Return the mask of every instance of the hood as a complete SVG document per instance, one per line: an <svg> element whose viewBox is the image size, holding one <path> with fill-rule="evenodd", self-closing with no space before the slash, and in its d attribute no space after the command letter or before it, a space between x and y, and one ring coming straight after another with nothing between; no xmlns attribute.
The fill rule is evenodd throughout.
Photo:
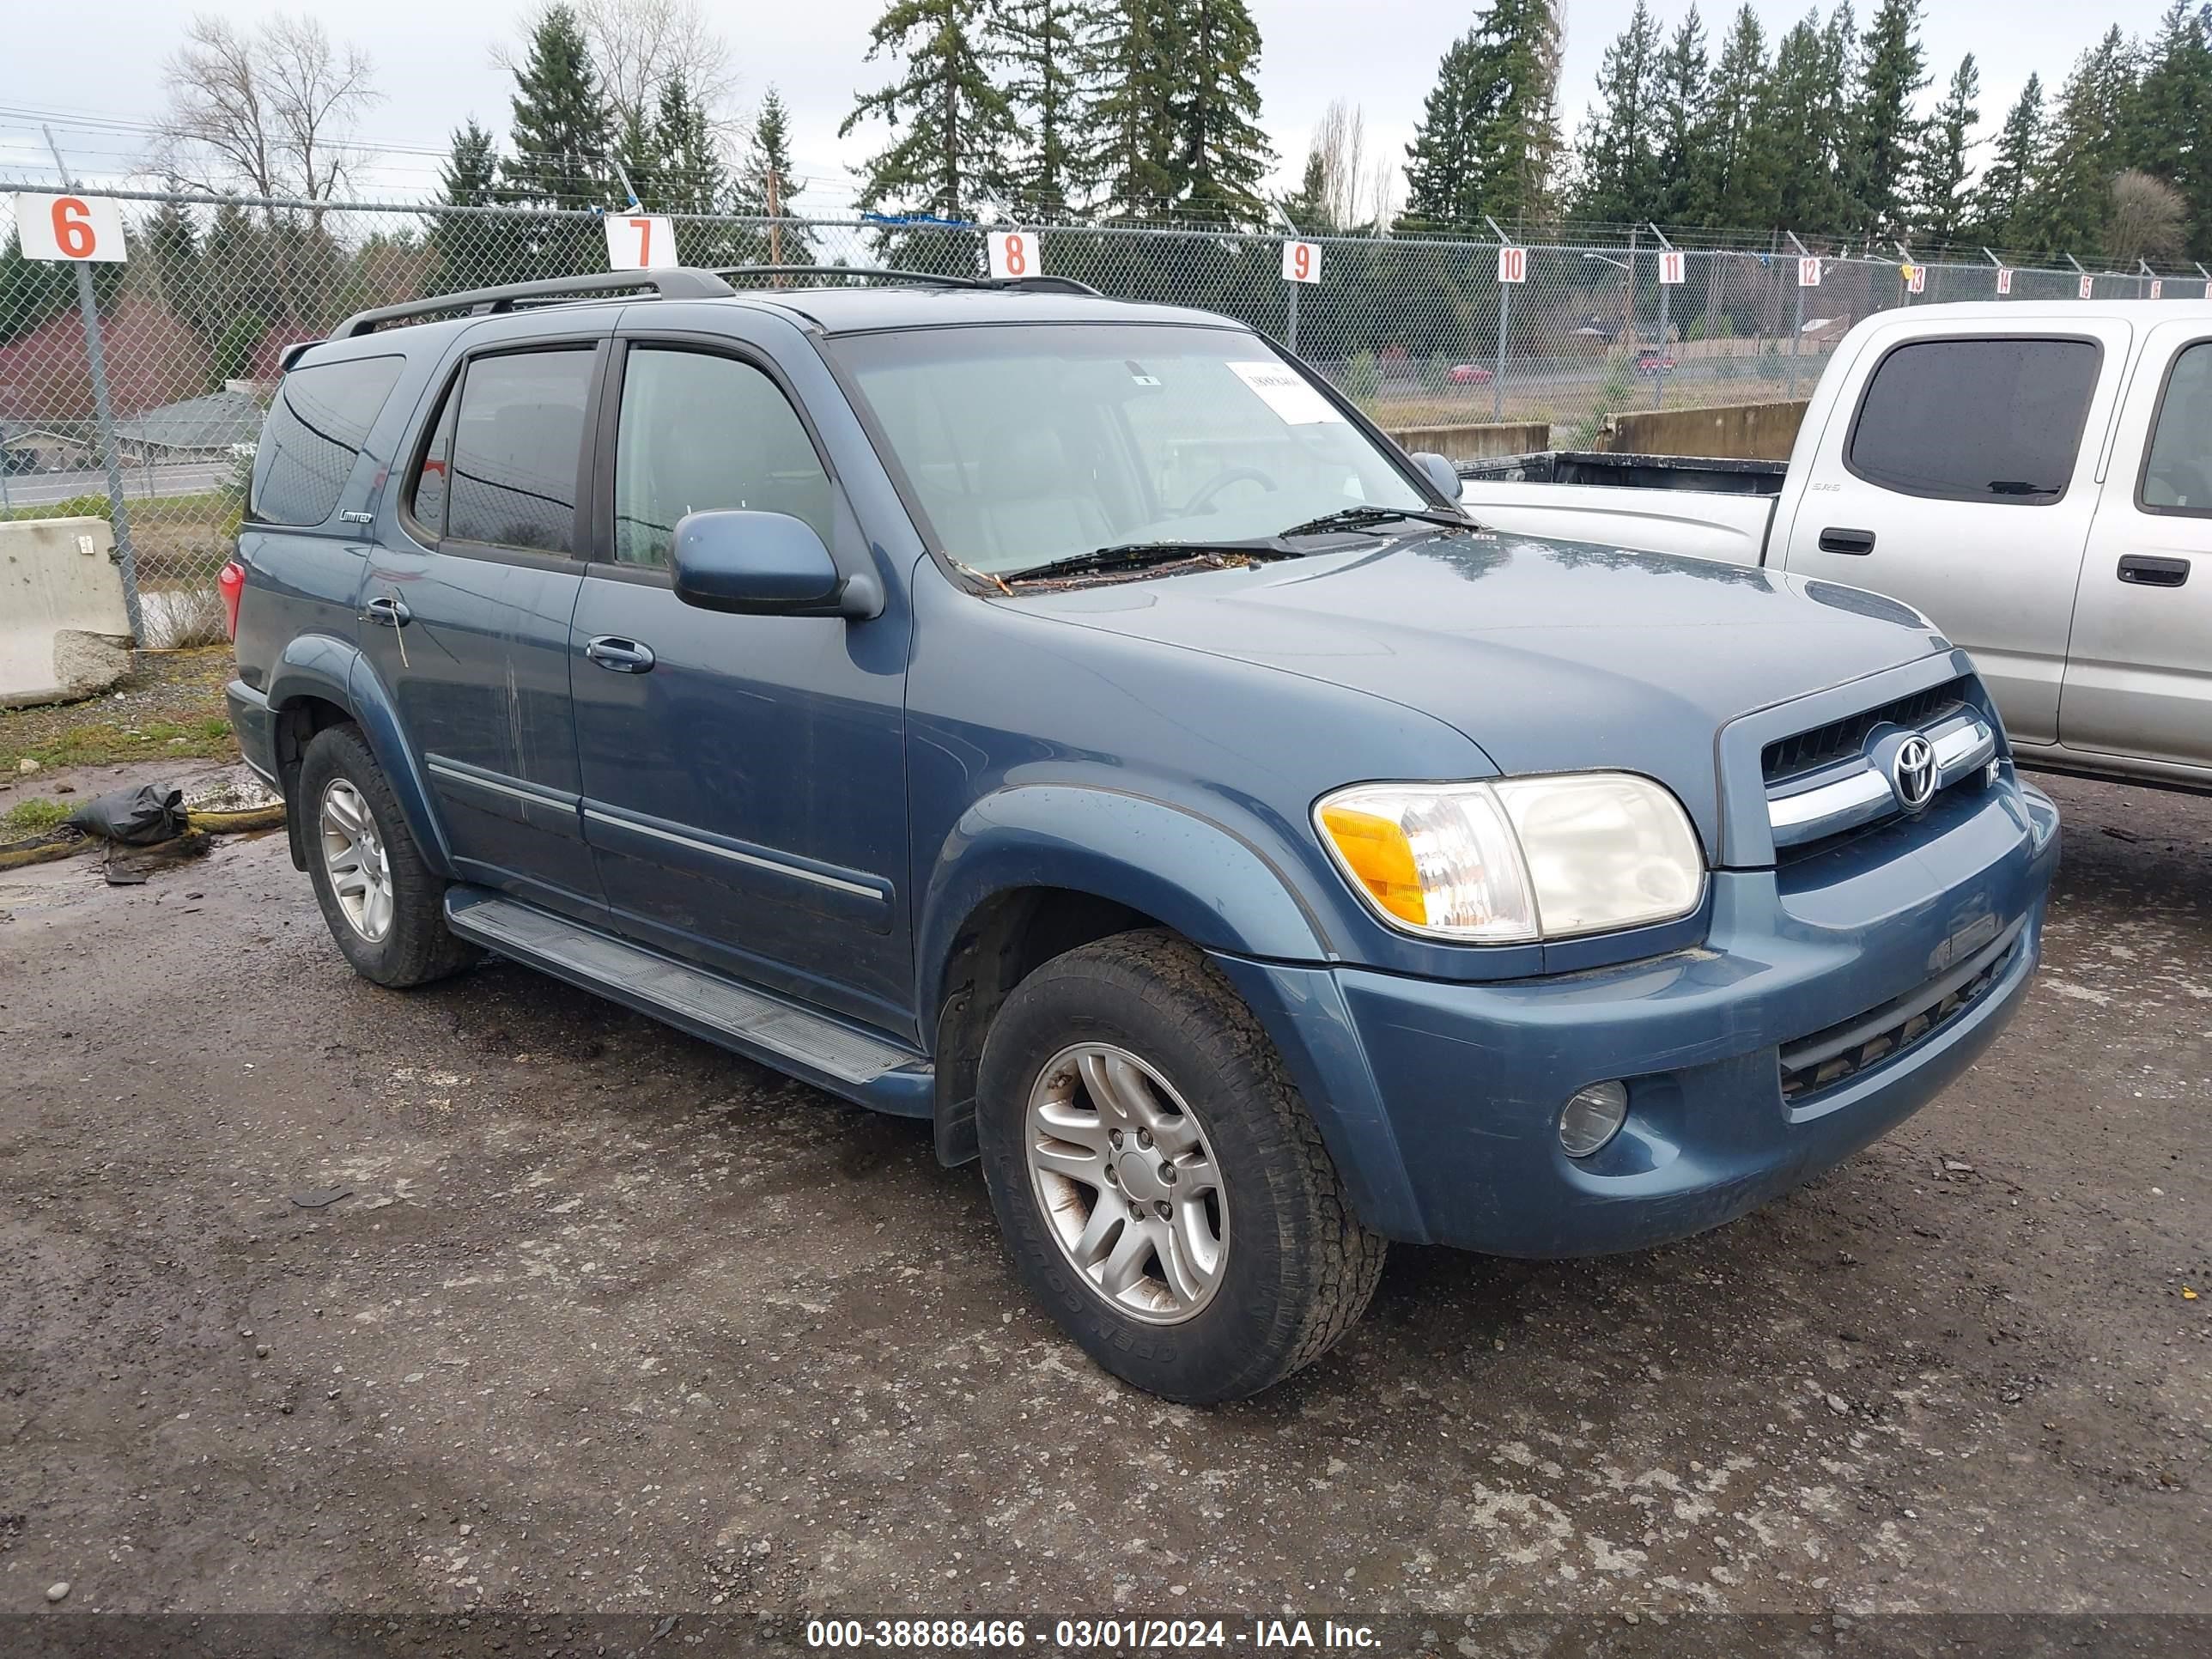
<svg viewBox="0 0 2212 1659"><path fill-rule="evenodd" d="M1716 808L1715 734L1739 716L1949 648L1931 624L1907 605L1857 589L1752 567L1505 534L1444 532L1235 569L1129 580L1000 600L1080 625L1113 630L1350 686L1427 713L1460 730L1504 774L1612 768L1639 771L1670 784L1710 836Z"/></svg>

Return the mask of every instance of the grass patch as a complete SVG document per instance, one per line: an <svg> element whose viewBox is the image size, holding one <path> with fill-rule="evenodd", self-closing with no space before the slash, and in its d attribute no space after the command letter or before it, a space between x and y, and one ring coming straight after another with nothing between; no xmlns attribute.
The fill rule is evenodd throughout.
<svg viewBox="0 0 2212 1659"><path fill-rule="evenodd" d="M229 720L223 715L210 715L182 720L146 720L129 727L103 721L67 727L20 750L0 750L0 772L13 773L23 758L33 759L46 769L107 764L162 757L185 758L234 758L238 752Z"/></svg>
<svg viewBox="0 0 2212 1659"><path fill-rule="evenodd" d="M62 803L39 797L21 801L0 817L0 843L24 840L46 834L65 821L72 809Z"/></svg>

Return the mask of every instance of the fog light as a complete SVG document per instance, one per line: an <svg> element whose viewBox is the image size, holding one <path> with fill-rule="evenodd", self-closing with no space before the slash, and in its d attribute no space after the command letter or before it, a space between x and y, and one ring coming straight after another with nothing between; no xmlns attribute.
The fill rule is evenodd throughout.
<svg viewBox="0 0 2212 1659"><path fill-rule="evenodd" d="M1589 1085L1571 1097L1561 1112L1559 1132L1562 1147L1570 1158L1584 1158L1601 1149L1620 1129L1626 1118L1628 1091L1620 1081L1606 1081Z"/></svg>

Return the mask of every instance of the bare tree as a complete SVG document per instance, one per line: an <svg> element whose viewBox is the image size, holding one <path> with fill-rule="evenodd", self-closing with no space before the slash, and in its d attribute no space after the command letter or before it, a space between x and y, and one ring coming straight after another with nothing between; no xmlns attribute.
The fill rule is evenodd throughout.
<svg viewBox="0 0 2212 1659"><path fill-rule="evenodd" d="M727 42L708 21L701 0L574 0L574 9L585 33L609 104L616 116L616 131L650 125L662 88L679 75L692 100L719 130L727 127L726 107L738 85Z"/></svg>
<svg viewBox="0 0 2212 1659"><path fill-rule="evenodd" d="M359 116L380 100L368 55L354 45L334 46L319 20L278 15L251 33L225 17L196 15L163 68L167 104L159 121L155 157L164 173L209 191L244 186L260 195L331 200L366 156L353 140Z"/></svg>
<svg viewBox="0 0 2212 1659"><path fill-rule="evenodd" d="M1364 139L1364 112L1340 98L1330 102L1313 135L1312 149L1322 159L1322 204L1328 222L1338 230L1350 230L1365 222L1362 210L1368 185Z"/></svg>
<svg viewBox="0 0 2212 1659"><path fill-rule="evenodd" d="M2107 256L2124 269L2138 260L2170 259L2178 257L2186 246L2188 224L2185 198L2174 186L2148 173L2133 169L2119 173L2111 183L2112 214L2106 237Z"/></svg>

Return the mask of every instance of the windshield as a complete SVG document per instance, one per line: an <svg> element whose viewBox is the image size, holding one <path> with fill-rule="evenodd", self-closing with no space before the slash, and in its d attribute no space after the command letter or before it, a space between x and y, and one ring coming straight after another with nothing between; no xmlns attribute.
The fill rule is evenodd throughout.
<svg viewBox="0 0 2212 1659"><path fill-rule="evenodd" d="M1432 506L1389 458L1297 371L1254 335L1204 327L1061 324L916 330L848 337L828 343L858 386L944 551L977 571L1004 576L1109 546L1154 542L1230 542L1270 538L1296 525L1362 504L1419 511Z"/></svg>

